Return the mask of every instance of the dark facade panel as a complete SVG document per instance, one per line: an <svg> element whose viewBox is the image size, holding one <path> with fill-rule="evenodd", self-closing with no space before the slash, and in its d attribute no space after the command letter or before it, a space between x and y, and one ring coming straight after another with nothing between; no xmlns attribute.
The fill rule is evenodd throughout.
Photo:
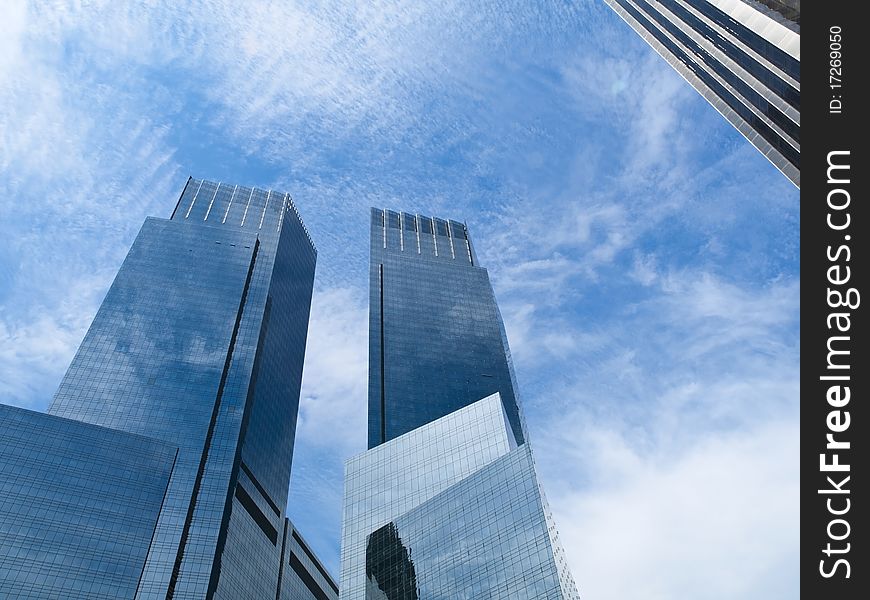
<svg viewBox="0 0 870 600"><path fill-rule="evenodd" d="M285 519L285 526L283 544L281 586L276 600L337 600L339 593L338 586L319 561L290 521Z"/></svg>

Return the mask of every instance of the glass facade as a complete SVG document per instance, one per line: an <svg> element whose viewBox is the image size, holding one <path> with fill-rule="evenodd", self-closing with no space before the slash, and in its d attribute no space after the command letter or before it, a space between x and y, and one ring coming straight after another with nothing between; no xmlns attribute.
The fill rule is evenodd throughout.
<svg viewBox="0 0 870 600"><path fill-rule="evenodd" d="M578 599L534 465L518 398L517 387L504 328L486 270L479 265L466 227L460 222L372 208L371 221L369 423L369 450L346 463L341 566L341 600L432 600L444 598L535 599Z"/></svg>
<svg viewBox="0 0 870 600"><path fill-rule="evenodd" d="M800 182L800 59L799 2L756 2L752 0L606 0L613 10L633 28L784 174L799 188Z"/></svg>
<svg viewBox="0 0 870 600"><path fill-rule="evenodd" d="M391 600L414 600L430 598L448 598L561 599L569 596L563 594L543 511L529 448L525 445L487 465L472 475L369 535L366 550L367 590L379 590L381 594L366 594L370 598L385 598Z"/></svg>
<svg viewBox="0 0 870 600"><path fill-rule="evenodd" d="M112 596L144 599L277 598L282 578L286 505L316 255L314 246L288 194L189 178L170 220L147 218L55 395L48 414L140 436L177 448L177 458L164 490L132 588L133 594Z"/></svg>
<svg viewBox="0 0 870 600"><path fill-rule="evenodd" d="M371 236L369 342L369 449L388 441L496 392L501 394L516 439L522 444L525 436L516 390L515 378L502 322L486 269L477 264L471 240L464 225L459 222L372 208L371 215Z"/></svg>
<svg viewBox="0 0 870 600"><path fill-rule="evenodd" d="M225 367L232 354L239 316L245 302L250 274L258 250L256 234L149 218L144 224L59 387L48 413L172 442L179 446L179 455L149 555L139 596L164 598L185 533L190 527L191 500L202 488L202 462L214 440L214 415L220 401L228 401ZM207 560L213 562L214 548Z"/></svg>
<svg viewBox="0 0 870 600"><path fill-rule="evenodd" d="M231 231L256 230L259 243L257 260L252 270L246 305L239 319L239 331L227 372L227 384L232 400L221 404L215 423L216 438L228 441L209 453L204 469L214 487L211 506L197 503L202 519L194 515L191 523L206 535L207 549L213 544L220 549L212 557L189 561L191 598L201 597L200 592L206 570L210 570L208 589L218 599L275 594L280 566L280 544L275 533L282 530L288 488L315 264L317 252L288 194L190 179L171 219L186 224L210 224ZM224 526L214 515L228 513L228 520ZM199 522L210 522L207 531Z"/></svg>
<svg viewBox="0 0 870 600"><path fill-rule="evenodd" d="M152 439L0 404L0 597L9 600L114 600L134 597L177 454L177 447Z"/></svg>
<svg viewBox="0 0 870 600"><path fill-rule="evenodd" d="M339 596L339 588L310 549L307 544L289 520L285 520L281 574L281 586L275 600L337 600Z"/></svg>
<svg viewBox="0 0 870 600"><path fill-rule="evenodd" d="M529 444L517 445L499 394L494 394L348 460L346 470L342 551L341 596L343 600L423 600L439 598L578 598L536 479Z"/></svg>

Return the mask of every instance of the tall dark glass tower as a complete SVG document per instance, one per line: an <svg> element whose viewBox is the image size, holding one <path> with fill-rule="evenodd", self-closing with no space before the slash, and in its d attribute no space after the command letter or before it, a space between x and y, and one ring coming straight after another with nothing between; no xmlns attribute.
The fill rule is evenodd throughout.
<svg viewBox="0 0 870 600"><path fill-rule="evenodd" d="M460 222L373 208L371 213L369 451L347 460L342 538L341 600L417 600L433 598L461 598L574 600L579 598L537 477L521 410L505 332L486 270L478 263L467 228Z"/></svg>
<svg viewBox="0 0 870 600"><path fill-rule="evenodd" d="M624 20L796 186L800 187L800 0L604 0Z"/></svg>
<svg viewBox="0 0 870 600"><path fill-rule="evenodd" d="M293 573L318 589L319 597L335 598L334 586L312 555L303 560L286 544L301 539L284 517L288 489L316 255L313 244L288 194L189 179L170 220L147 218L49 406L48 415L12 416L19 421L33 420L32 428L62 432L57 451L91 447L79 432L90 426L102 445L79 453L88 458L75 469L101 471L89 462L116 449L115 469L135 472L136 456L123 460L126 448L142 453L141 466L154 474L148 481L143 473L141 517L113 521L108 517L131 508L110 504L90 523L75 519L68 531L84 528L92 535L92 548L105 548L124 540L128 556L124 593L111 596L142 599L276 598ZM122 497L103 476L99 489L89 489L80 476L52 492L52 501L85 502L90 496ZM34 526L30 516L19 511L0 516L0 574L4 574L3 548L12 556L22 539L2 538L4 522L12 532ZM52 565L16 576L33 584L32 594L12 597L99 597L99 588L78 595L73 588L56 596L38 585ZM61 555L78 564L99 559L71 536ZM67 461L41 465L46 480L65 480ZM11 480L0 491L17 500L26 497L26 490ZM128 473L121 481L136 497L136 477ZM102 517L119 533L104 540ZM72 587L58 574L52 590ZM312 578L306 565L318 566L322 573ZM65 509L48 503L45 513ZM320 578L327 581L326 591L315 585ZM106 585L112 585L114 574L105 573Z"/></svg>
<svg viewBox="0 0 870 600"><path fill-rule="evenodd" d="M418 215L373 209L371 220L369 334L369 449L392 439L496 392L501 393L514 435L520 443L526 438L519 410L512 365L501 317L486 270L478 264L471 240L463 223Z"/></svg>

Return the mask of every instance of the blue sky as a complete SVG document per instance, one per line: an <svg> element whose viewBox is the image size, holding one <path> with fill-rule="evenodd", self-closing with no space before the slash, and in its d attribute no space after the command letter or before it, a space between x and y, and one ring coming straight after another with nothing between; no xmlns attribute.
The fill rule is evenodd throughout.
<svg viewBox="0 0 870 600"><path fill-rule="evenodd" d="M148 215L168 217L188 175L285 191L291 193L320 251L288 512L332 571L337 574L343 460L365 448L368 206L385 206L468 221L482 264L488 267L504 317L539 468L579 588L586 598L792 598L798 595L799 192L600 0L569 2L275 2L25 2L4 2L0 50L0 402L44 410L142 221Z"/></svg>

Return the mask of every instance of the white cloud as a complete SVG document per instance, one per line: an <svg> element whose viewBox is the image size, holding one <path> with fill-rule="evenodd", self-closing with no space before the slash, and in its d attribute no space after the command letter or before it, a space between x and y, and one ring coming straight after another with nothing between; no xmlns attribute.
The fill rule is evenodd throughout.
<svg viewBox="0 0 870 600"><path fill-rule="evenodd" d="M367 440L368 322L367 294L356 288L341 287L337 288L317 288L313 298L304 369L288 507L288 514L333 574L338 575L338 546L345 459L366 449Z"/></svg>
<svg viewBox="0 0 870 600"><path fill-rule="evenodd" d="M16 405L34 409L44 409L49 403L60 379L67 368L90 323L109 281L111 274L104 271L91 277L76 278L69 281L70 287L66 289L60 300L49 308L44 305L33 307L28 317L21 319L8 318L5 311L0 312L0 403Z"/></svg>
<svg viewBox="0 0 870 600"><path fill-rule="evenodd" d="M643 287L655 294L632 309L619 312L602 325L609 341L593 350L574 352L584 360L565 361L554 368L557 380L540 391L530 423L540 470L573 571L583 595L598 598L650 597L761 598L794 596L797 588L799 445L798 351L795 345L798 314L798 282L782 279L761 287L725 281L707 272L682 271L654 277L657 285Z"/></svg>
<svg viewBox="0 0 870 600"><path fill-rule="evenodd" d="M21 0L12 0L5 4L0 40L0 82L5 84L8 82L9 74L14 72L23 59L23 54L21 44L28 22L27 15L27 5Z"/></svg>
<svg viewBox="0 0 870 600"><path fill-rule="evenodd" d="M770 423L738 434L712 435L675 455L641 453L621 433L606 429L608 424L592 422L570 435L588 441L581 450L558 457L578 471L594 473L588 482L575 487L559 486L549 491L556 521L582 595L603 600L641 596L655 600L682 597L717 599L791 597L797 594L798 576L798 423L795 418L778 423Z"/></svg>
<svg viewBox="0 0 870 600"><path fill-rule="evenodd" d="M656 257L653 255L644 255L636 252L634 258L633 267L630 273L631 277L644 286L648 286L654 283L658 276L656 265Z"/></svg>
<svg viewBox="0 0 870 600"><path fill-rule="evenodd" d="M534 259L513 263L506 264L499 272L497 281L499 293L505 293L518 290L527 292L532 291L546 291L554 296L564 285L566 280L577 273L579 266L573 261L555 253L550 258Z"/></svg>
<svg viewBox="0 0 870 600"><path fill-rule="evenodd" d="M151 117L145 103L130 99L128 87L140 82L134 68L106 76L83 67L75 50L69 15L61 4L50 6L14 2L4 22L8 35L3 35L0 69L0 191L0 255L3 259L3 308L0 312L0 342L2 349L0 400L41 408L50 397L144 217L163 204L168 206L183 180L174 161L172 147L167 143L168 126Z"/></svg>
<svg viewBox="0 0 870 600"><path fill-rule="evenodd" d="M651 178L657 178L656 186L671 186L690 175L686 155L697 142L691 138L688 129L679 126L679 121L686 117L686 107L697 101L696 93L658 56L650 54L637 70L638 80L634 85L644 92L633 94L639 105L630 129L630 156L624 177L635 185L642 182L649 183Z"/></svg>
<svg viewBox="0 0 870 600"><path fill-rule="evenodd" d="M666 276L662 283L663 295L647 307L652 314L668 315L661 324L660 337L676 343L684 360L715 360L720 358L717 353L726 352L733 354L733 358L721 363L731 369L747 368L754 352L772 356L789 356L793 366L797 364L797 327L799 315L799 281L790 279L782 279L761 287L745 288L715 277L708 273L683 272Z"/></svg>
<svg viewBox="0 0 870 600"><path fill-rule="evenodd" d="M508 340L515 363L521 363L524 369L537 368L547 365L552 365L554 360L560 362L570 360L580 353L596 352L610 344L610 336L594 324L585 324L579 325L557 310L542 310L542 306L527 302L508 302L501 304L501 311Z"/></svg>
<svg viewBox="0 0 870 600"><path fill-rule="evenodd" d="M366 444L368 361L368 324L367 295L356 289L335 288L316 291L313 297L299 414L298 438L306 443L325 446L340 456L346 457L364 449Z"/></svg>

